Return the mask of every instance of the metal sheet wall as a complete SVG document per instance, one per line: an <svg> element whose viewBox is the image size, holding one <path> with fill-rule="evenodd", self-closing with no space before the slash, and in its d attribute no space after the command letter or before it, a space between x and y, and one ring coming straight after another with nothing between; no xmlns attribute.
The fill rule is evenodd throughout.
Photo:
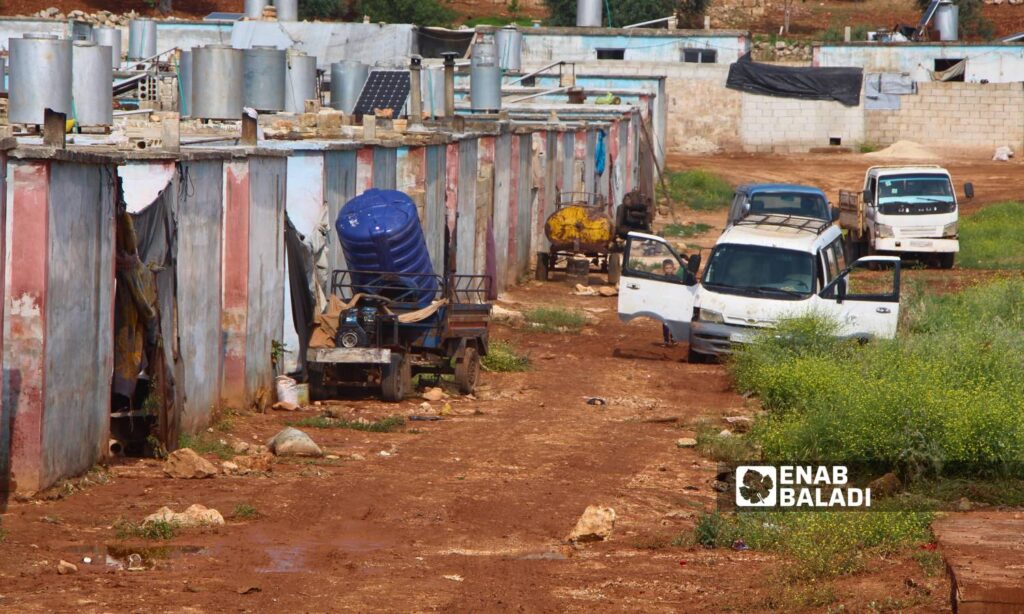
<svg viewBox="0 0 1024 614"><path fill-rule="evenodd" d="M444 254L446 162L447 147L443 145L434 145L426 147L425 170L425 185L424 204L426 213L424 231L431 260L434 270L439 273L445 271Z"/></svg>
<svg viewBox="0 0 1024 614"><path fill-rule="evenodd" d="M357 194L357 155L355 151L330 151L325 153L324 163L325 183L325 195L328 211L328 223L329 227L327 235L328 261L330 270L343 269L347 266L333 225L342 207Z"/></svg>
<svg viewBox="0 0 1024 614"><path fill-rule="evenodd" d="M174 319L178 324L175 333L179 359L176 365L176 390L181 396L181 412L180 425L184 432L195 433L209 424L211 410L220 400L220 376L222 296L221 289L222 261L223 163L219 160L181 162L176 207L177 231L177 253L176 314L162 313L164 320Z"/></svg>
<svg viewBox="0 0 1024 614"><path fill-rule="evenodd" d="M533 137L527 134L513 137L519 140L518 154L519 158L518 175L516 242L516 262L515 273L517 277L528 272L530 265L531 243L533 228L531 221L531 214L534 200L538 191L534 183L533 155L532 148Z"/></svg>
<svg viewBox="0 0 1024 614"><path fill-rule="evenodd" d="M478 170L478 148L476 139L469 139L458 142L458 149L457 202L457 211L458 217L456 223L457 244L456 269L458 273L471 274L476 271L475 247L476 241L476 189Z"/></svg>
<svg viewBox="0 0 1024 614"><path fill-rule="evenodd" d="M509 247L510 227L514 221L510 219L511 205L511 190L512 154L511 147L513 136L506 133L494 139L495 143L493 164L494 174L492 231L494 247L494 282L498 291L502 290L506 287L509 256Z"/></svg>
<svg viewBox="0 0 1024 614"><path fill-rule="evenodd" d="M396 189L397 183L396 169L397 167L397 150L393 148L375 147L373 151L372 186L379 189Z"/></svg>
<svg viewBox="0 0 1024 614"><path fill-rule="evenodd" d="M287 169L285 158L252 156L248 159L249 170L250 206L248 288L245 377L247 398L253 401L260 393L271 394L274 374L271 357L274 341L282 341L283 306L281 301L284 283L284 212Z"/></svg>
<svg viewBox="0 0 1024 614"><path fill-rule="evenodd" d="M46 278L44 404L42 418L42 463L39 487L45 487L63 477L86 471L100 458L108 438L111 378L113 361L112 308L114 289L114 167L50 161L50 181L48 197L49 229Z"/></svg>

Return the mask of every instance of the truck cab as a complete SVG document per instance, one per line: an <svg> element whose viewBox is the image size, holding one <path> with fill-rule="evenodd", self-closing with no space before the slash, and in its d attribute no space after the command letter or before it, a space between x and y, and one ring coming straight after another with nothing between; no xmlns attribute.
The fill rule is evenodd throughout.
<svg viewBox="0 0 1024 614"><path fill-rule="evenodd" d="M620 319L627 322L642 315L665 323L677 339L689 338L689 361L702 362L711 357L727 355L738 345L751 342L759 331L774 327L782 319L818 312L837 321L840 336L861 339L895 337L899 311L900 287L900 260L891 256L869 256L847 264L843 251L841 230L829 221L792 216L748 215L722 232L698 279L664 275L659 271L686 268L681 258L662 237L631 232L626 244L618 307ZM676 258L676 267L662 267L663 260Z"/></svg>
<svg viewBox="0 0 1024 614"><path fill-rule="evenodd" d="M726 226L731 226L748 215L766 215L795 216L830 221L835 220L839 212L831 210L826 193L815 187L793 184L766 184L743 184L737 187L731 204Z"/></svg>
<svg viewBox="0 0 1024 614"><path fill-rule="evenodd" d="M896 254L936 260L941 268L952 268L959 248L958 231L958 203L949 172L941 166L879 166L868 168L861 192L840 192L840 224L847 232L845 245L847 257L854 258L871 253ZM966 198L973 198L973 186L968 182L965 186Z"/></svg>

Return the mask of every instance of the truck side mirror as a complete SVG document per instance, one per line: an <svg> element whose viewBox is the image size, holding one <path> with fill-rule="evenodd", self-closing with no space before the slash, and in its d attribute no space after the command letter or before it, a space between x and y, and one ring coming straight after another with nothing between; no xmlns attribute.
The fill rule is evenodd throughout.
<svg viewBox="0 0 1024 614"><path fill-rule="evenodd" d="M870 204L873 200L873 194L871 190L864 190L862 194L863 202L866 204Z"/></svg>
<svg viewBox="0 0 1024 614"><path fill-rule="evenodd" d="M974 187L972 182L966 182L964 185L964 192L967 199L973 199L975 194L974 191Z"/></svg>
<svg viewBox="0 0 1024 614"><path fill-rule="evenodd" d="M830 207L831 217L831 221L835 222L839 219L840 215L840 209L835 206Z"/></svg>
<svg viewBox="0 0 1024 614"><path fill-rule="evenodd" d="M686 270L696 276L699 271L700 266L701 262L701 256L699 252L690 256L687 260L686 266Z"/></svg>

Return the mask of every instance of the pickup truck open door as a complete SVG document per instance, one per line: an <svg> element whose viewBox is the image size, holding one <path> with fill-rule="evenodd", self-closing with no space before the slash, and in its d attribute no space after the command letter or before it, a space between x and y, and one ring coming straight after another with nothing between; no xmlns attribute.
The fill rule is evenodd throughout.
<svg viewBox="0 0 1024 614"><path fill-rule="evenodd" d="M886 256L867 256L856 261L827 285L820 294L821 304L828 315L832 316L840 325L839 335L866 339L871 337L890 338L895 337L899 316L901 262L898 257Z"/></svg>
<svg viewBox="0 0 1024 614"><path fill-rule="evenodd" d="M699 255L683 258L661 237L632 231L627 238L624 253L618 301L619 318L626 323L638 317L648 317L662 322L668 326L675 340L687 340L698 285L696 275L700 260Z"/></svg>

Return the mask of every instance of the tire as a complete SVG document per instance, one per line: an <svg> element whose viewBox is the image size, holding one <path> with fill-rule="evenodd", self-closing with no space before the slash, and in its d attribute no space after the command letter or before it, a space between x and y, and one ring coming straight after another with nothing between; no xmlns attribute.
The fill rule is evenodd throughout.
<svg viewBox="0 0 1024 614"><path fill-rule="evenodd" d="M944 269L951 269L954 267L956 254L954 251L949 253L944 253L940 254L939 259L939 268Z"/></svg>
<svg viewBox="0 0 1024 614"><path fill-rule="evenodd" d="M537 252L537 258L535 275L536 281L548 282L549 276L550 257L548 253L542 252Z"/></svg>
<svg viewBox="0 0 1024 614"><path fill-rule="evenodd" d="M710 361L710 357L702 353L694 351L691 347L687 353L687 362L690 364L705 364Z"/></svg>
<svg viewBox="0 0 1024 614"><path fill-rule="evenodd" d="M607 276L608 284L613 286L618 284L621 276L622 266L622 253L614 252L608 255L607 260Z"/></svg>
<svg viewBox="0 0 1024 614"><path fill-rule="evenodd" d="M391 363L382 367L382 380L381 387L383 400L390 402L401 402L407 395L411 385L411 360L408 354L392 352L391 357Z"/></svg>
<svg viewBox="0 0 1024 614"><path fill-rule="evenodd" d="M479 354L475 347L469 346L465 350L461 358L456 360L454 377L460 393L463 394L472 394L477 384L479 377L481 363Z"/></svg>

